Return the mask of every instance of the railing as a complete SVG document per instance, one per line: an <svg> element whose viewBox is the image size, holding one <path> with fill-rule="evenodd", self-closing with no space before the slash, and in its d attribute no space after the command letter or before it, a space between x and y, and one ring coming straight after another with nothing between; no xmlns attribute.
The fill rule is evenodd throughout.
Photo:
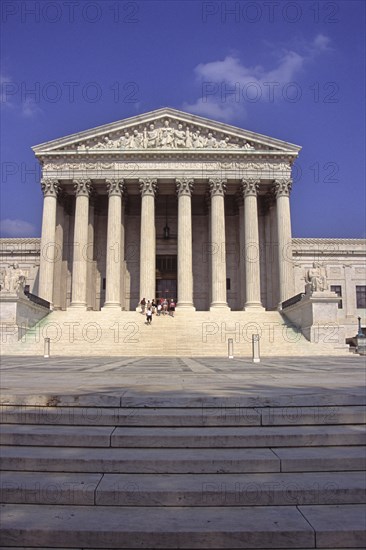
<svg viewBox="0 0 366 550"><path fill-rule="evenodd" d="M284 309L295 304L301 300L305 295L304 293L300 293L296 295L283 302L282 303L282 309Z"/></svg>
<svg viewBox="0 0 366 550"><path fill-rule="evenodd" d="M24 293L30 301L31 301L38 305L45 307L45 308L50 309L50 302L47 301L43 299L38 296L26 291Z"/></svg>

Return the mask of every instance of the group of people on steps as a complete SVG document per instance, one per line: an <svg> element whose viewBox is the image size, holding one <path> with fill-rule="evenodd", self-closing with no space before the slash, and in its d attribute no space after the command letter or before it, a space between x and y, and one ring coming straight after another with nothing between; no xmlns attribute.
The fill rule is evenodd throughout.
<svg viewBox="0 0 366 550"><path fill-rule="evenodd" d="M152 317L155 313L157 316L164 315L168 315L174 318L174 315L176 304L172 297L169 301L167 298L161 298L157 300L154 299L145 301L147 300L143 297L140 302L141 310L141 314L146 315L146 322L149 326L152 322Z"/></svg>

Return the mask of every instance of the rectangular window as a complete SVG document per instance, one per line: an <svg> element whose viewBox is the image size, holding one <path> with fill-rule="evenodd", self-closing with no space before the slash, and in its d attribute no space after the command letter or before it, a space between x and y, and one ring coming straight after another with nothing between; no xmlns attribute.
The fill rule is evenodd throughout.
<svg viewBox="0 0 366 550"><path fill-rule="evenodd" d="M342 289L341 285L331 285L330 289L331 291L336 293L338 295L336 296L342 297ZM341 299L338 303L338 309L342 309L343 305L342 306L342 301Z"/></svg>
<svg viewBox="0 0 366 550"><path fill-rule="evenodd" d="M356 286L356 305L357 309L366 308L366 285L359 285L361 286Z"/></svg>
<svg viewBox="0 0 366 550"><path fill-rule="evenodd" d="M231 280L232 279L228 278L226 280L226 290L230 290L231 288Z"/></svg>
<svg viewBox="0 0 366 550"><path fill-rule="evenodd" d="M102 290L106 290L106 278L103 278L102 281Z"/></svg>

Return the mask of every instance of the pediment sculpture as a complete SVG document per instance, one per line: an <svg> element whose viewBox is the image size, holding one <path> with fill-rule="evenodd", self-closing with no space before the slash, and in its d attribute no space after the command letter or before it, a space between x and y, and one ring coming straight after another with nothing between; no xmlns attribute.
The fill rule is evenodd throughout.
<svg viewBox="0 0 366 550"><path fill-rule="evenodd" d="M77 151L87 151L91 149L99 149L106 150L110 149L117 150L145 149L149 150L154 149L228 149L255 150L253 144L242 138L235 138L219 132L212 131L206 128L185 124L175 120L165 119L166 120L155 122L151 122L142 127L126 130L115 135L113 138L107 135L102 137L96 142L89 141L82 143L77 146Z"/></svg>

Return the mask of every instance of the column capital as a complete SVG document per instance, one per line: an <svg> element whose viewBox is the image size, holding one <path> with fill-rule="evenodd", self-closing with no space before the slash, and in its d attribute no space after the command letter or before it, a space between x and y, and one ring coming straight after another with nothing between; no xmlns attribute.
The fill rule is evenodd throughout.
<svg viewBox="0 0 366 550"><path fill-rule="evenodd" d="M92 191L91 180L89 179L75 179L77 180L73 180L75 193L76 196L85 196L89 197Z"/></svg>
<svg viewBox="0 0 366 550"><path fill-rule="evenodd" d="M241 179L241 190L243 197L250 196L257 196L259 187L260 181L259 179L251 178Z"/></svg>
<svg viewBox="0 0 366 550"><path fill-rule="evenodd" d="M43 178L41 181L41 186L44 197L51 196L55 198L57 198L58 195L60 191L60 187L58 179L50 178Z"/></svg>
<svg viewBox="0 0 366 550"><path fill-rule="evenodd" d="M125 189L124 181L123 179L115 178L109 178L111 179L106 179L107 190L108 192L108 196L123 196Z"/></svg>
<svg viewBox="0 0 366 550"><path fill-rule="evenodd" d="M140 191L142 196L151 196L155 197L155 196L157 192L157 179L145 178L139 180Z"/></svg>
<svg viewBox="0 0 366 550"><path fill-rule="evenodd" d="M274 191L276 199L282 196L290 197L290 194L292 186L292 180L288 178L283 178L285 179L279 179L275 180L274 185Z"/></svg>
<svg viewBox="0 0 366 550"><path fill-rule="evenodd" d="M179 179L176 179L176 190L178 197L183 196L191 196L193 191L194 181L193 179L189 178L183 178Z"/></svg>
<svg viewBox="0 0 366 550"><path fill-rule="evenodd" d="M216 178L211 178L213 179L209 179L209 187L211 198L214 196L224 196L226 191L226 187L227 181L226 179Z"/></svg>

